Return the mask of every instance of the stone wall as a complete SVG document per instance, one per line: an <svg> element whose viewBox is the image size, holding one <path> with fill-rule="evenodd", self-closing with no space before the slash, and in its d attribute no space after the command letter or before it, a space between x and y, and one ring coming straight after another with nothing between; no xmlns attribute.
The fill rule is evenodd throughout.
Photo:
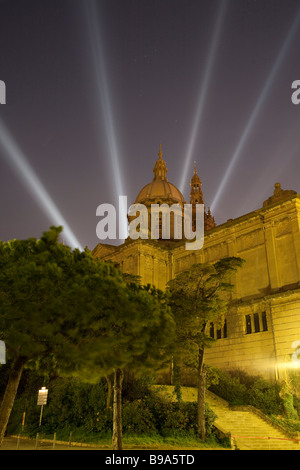
<svg viewBox="0 0 300 470"><path fill-rule="evenodd" d="M228 313L226 320L226 338L222 334L212 348L206 352L206 361L213 366L228 369L237 368L274 378L276 374L285 374L282 368L278 372L278 363L283 364L288 360L293 352L292 343L300 338L300 196L295 196L287 200L263 208L214 228L205 234L204 248L199 251L186 251L184 242L179 242L170 247L160 242L148 240L142 240L126 243L119 247L113 247L98 244L93 253L103 259L110 259L119 265L124 272L139 275L144 284L150 283L163 290L168 281L180 272L189 268L193 263L214 262L225 256L237 256L246 260L244 265L232 279L235 286L233 297L234 305Z"/></svg>

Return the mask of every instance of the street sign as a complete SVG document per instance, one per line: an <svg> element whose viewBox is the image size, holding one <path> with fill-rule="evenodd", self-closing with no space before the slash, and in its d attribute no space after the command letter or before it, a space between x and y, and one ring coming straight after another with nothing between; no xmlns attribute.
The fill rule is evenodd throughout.
<svg viewBox="0 0 300 470"><path fill-rule="evenodd" d="M37 405L42 405L42 406L47 404L48 391L49 390L45 388L47 387L43 387L39 390L38 395Z"/></svg>
<svg viewBox="0 0 300 470"><path fill-rule="evenodd" d="M41 406L40 418L39 422L39 426L41 426L43 410L43 406L47 404L48 390L46 387L42 387L39 391L38 393L38 397L37 404Z"/></svg>

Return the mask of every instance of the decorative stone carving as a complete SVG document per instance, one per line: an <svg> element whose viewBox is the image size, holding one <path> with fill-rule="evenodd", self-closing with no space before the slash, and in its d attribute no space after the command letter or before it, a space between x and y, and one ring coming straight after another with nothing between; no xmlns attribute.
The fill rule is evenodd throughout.
<svg viewBox="0 0 300 470"><path fill-rule="evenodd" d="M263 208L264 208L273 204L277 202L281 201L290 197L297 194L297 192L293 190L283 190L280 183L276 183L274 187L274 191L273 196L269 197L263 204Z"/></svg>

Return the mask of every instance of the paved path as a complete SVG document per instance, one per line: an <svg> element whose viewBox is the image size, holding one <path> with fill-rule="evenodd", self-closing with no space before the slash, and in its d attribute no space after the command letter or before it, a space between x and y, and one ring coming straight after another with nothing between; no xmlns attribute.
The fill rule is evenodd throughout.
<svg viewBox="0 0 300 470"><path fill-rule="evenodd" d="M105 445L91 445L87 444L79 445L72 444L71 446L57 442L54 449L52 441L40 441L37 449L35 447L35 440L31 440L27 438L23 438L18 441L16 437L6 437L4 440L0 450L68 450L94 450L111 451L111 446ZM171 451L180 450L185 452L197 450L231 450L227 448L225 449L221 447L192 447L165 445L150 447L143 445L132 445L124 444L122 448L126 451L130 450L135 451L151 450L156 451ZM17 449L18 444L19 448Z"/></svg>
<svg viewBox="0 0 300 470"><path fill-rule="evenodd" d="M55 449L53 449L53 442L39 442L37 449L35 449L35 440L25 439L19 439L19 450L77 450L104 450L105 448L96 447L78 446L72 446L64 445L57 443L55 445ZM17 438L12 437L8 437L4 439L0 450L17 450L17 446L18 442Z"/></svg>

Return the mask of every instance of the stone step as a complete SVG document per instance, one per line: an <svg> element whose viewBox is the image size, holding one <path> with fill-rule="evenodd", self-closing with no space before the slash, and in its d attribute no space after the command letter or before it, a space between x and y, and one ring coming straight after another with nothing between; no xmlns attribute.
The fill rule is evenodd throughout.
<svg viewBox="0 0 300 470"><path fill-rule="evenodd" d="M233 438L238 449L243 450L300 450L300 444L292 440L287 440L287 435L255 413L249 410L240 411L237 409L231 409L226 401L221 399L210 392L206 393L206 401L217 416L215 423L224 431L236 437ZM183 401L197 401L197 396L196 390L191 387L182 387ZM173 390L171 388L170 393L171 400ZM270 437L274 439L267 439Z"/></svg>
<svg viewBox="0 0 300 470"><path fill-rule="evenodd" d="M217 416L216 425L221 427L225 431L230 433L237 448L241 450L300 450L299 443L288 439L284 432L281 431L267 422L261 417L250 411L243 411L233 410L228 407L224 401L220 401L210 393L206 396L206 400L211 408Z"/></svg>

